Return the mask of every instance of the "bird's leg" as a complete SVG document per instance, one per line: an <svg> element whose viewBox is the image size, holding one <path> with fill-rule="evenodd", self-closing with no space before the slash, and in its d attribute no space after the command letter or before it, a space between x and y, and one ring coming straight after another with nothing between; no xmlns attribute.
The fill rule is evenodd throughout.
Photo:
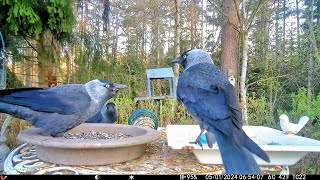
<svg viewBox="0 0 320 180"><path fill-rule="evenodd" d="M201 147L203 151L203 146L200 140L200 138L202 134L204 131L205 130L201 130L200 134L199 135L194 142L190 142L188 143L195 144L199 144Z"/></svg>

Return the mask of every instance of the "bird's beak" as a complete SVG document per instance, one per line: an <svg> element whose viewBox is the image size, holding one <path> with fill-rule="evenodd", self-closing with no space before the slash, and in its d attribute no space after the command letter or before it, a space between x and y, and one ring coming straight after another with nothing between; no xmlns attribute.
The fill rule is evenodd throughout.
<svg viewBox="0 0 320 180"><path fill-rule="evenodd" d="M127 86L123 84L119 84L113 83L114 87L119 90L126 88L127 88Z"/></svg>
<svg viewBox="0 0 320 180"><path fill-rule="evenodd" d="M173 63L177 63L181 64L182 62L182 58L180 57L178 57L174 59L170 62Z"/></svg>

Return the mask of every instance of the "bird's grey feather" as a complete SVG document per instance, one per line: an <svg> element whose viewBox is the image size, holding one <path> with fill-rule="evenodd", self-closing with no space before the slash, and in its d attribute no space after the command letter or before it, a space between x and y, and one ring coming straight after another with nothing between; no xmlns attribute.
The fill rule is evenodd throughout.
<svg viewBox="0 0 320 180"><path fill-rule="evenodd" d="M60 136L65 132L74 127L84 122L96 114L107 100L115 96L118 90L111 81L92 80L84 84L72 84L56 86L51 88L32 88L8 90L0 90L0 112L6 113L25 120L29 122L33 126L41 128L44 134L55 136Z"/></svg>

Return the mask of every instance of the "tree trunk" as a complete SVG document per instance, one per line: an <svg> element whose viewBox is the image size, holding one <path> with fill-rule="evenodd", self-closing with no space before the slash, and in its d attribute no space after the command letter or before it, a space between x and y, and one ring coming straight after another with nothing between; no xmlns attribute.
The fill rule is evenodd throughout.
<svg viewBox="0 0 320 180"><path fill-rule="evenodd" d="M242 65L241 69L240 88L241 102L242 108L242 118L244 122L244 124L248 124L248 120L247 105L247 100L246 95L247 91L246 86L246 78L248 66L248 33L246 32L244 32L241 39L242 49Z"/></svg>
<svg viewBox="0 0 320 180"><path fill-rule="evenodd" d="M255 9L251 14L249 17L246 17L247 14L245 4L243 0L242 7L243 20L240 22L241 26L240 33L241 41L240 39L242 50L242 63L241 68L240 87L241 104L242 110L242 117L244 124L248 124L247 102L246 94L247 92L246 82L248 66L248 40L249 42L248 35L252 24L256 14L264 4L266 2L262 0L260 0L259 3Z"/></svg>
<svg viewBox="0 0 320 180"><path fill-rule="evenodd" d="M68 48L66 54L66 58L67 74L67 84L71 83L70 82L71 74L71 67L72 65L70 56L71 58L72 56L72 48L70 43L68 43Z"/></svg>
<svg viewBox="0 0 320 180"><path fill-rule="evenodd" d="M174 49L175 57L178 57L180 54L180 38L181 32L180 15L180 0L175 0L175 23L174 44ZM178 76L179 72L179 66L176 62L174 65L174 72L175 76Z"/></svg>
<svg viewBox="0 0 320 180"><path fill-rule="evenodd" d="M235 79L236 83L235 87L237 91L238 87L237 89L238 71L239 63L238 56L238 52L239 48L238 43L239 36L237 31L230 25L228 21L225 20L222 29L221 44L222 48L221 57L221 68L224 73L229 77L233 76ZM225 0L223 6L223 13L227 15L229 19L230 23L235 24L233 25L238 26L239 20L238 22L237 11L235 4L233 0ZM239 4L239 0L235 0L238 4Z"/></svg>
<svg viewBox="0 0 320 180"><path fill-rule="evenodd" d="M147 58L148 54L147 50L148 44L147 46L148 36L147 38L148 33L147 29L147 25L145 22L144 27L144 57L145 65L147 65L149 61L148 60Z"/></svg>
<svg viewBox="0 0 320 180"><path fill-rule="evenodd" d="M297 34L298 48L298 53L300 50L300 23L299 8L299 2L300 1L296 0L296 14L297 28Z"/></svg>
<svg viewBox="0 0 320 180"><path fill-rule="evenodd" d="M200 34L201 32L200 39L201 37L200 42L200 48L204 49L202 48L204 48L205 40L204 36L206 33L206 29L204 23L205 25L205 18L204 13L206 10L205 3L207 2L204 0L202 0L202 4L200 5L202 5L201 20L201 29Z"/></svg>
<svg viewBox="0 0 320 180"><path fill-rule="evenodd" d="M195 0L192 0L191 3L191 30L190 28L191 34L191 49L195 48L195 40L196 32L195 34L196 30L196 4Z"/></svg>
<svg viewBox="0 0 320 180"><path fill-rule="evenodd" d="M37 48L38 52L38 73L39 87L48 87L47 69L48 55L46 51L46 40L45 35L46 34L43 33L39 34L38 44Z"/></svg>
<svg viewBox="0 0 320 180"><path fill-rule="evenodd" d="M31 87L32 85L32 69L33 63L31 61L27 60L26 61L26 85L27 87ZM32 57L32 50L33 52L32 48L27 48L26 52L24 53L28 54L26 55Z"/></svg>
<svg viewBox="0 0 320 180"><path fill-rule="evenodd" d="M241 40L240 39L242 50L242 62L240 82L240 90L242 110L242 117L244 124L248 124L247 104L246 91L247 91L246 84L246 80L248 65L248 35L254 21L256 15L260 9L267 1L260 0L258 4L248 17L246 17L247 13L246 14L245 4L242 0L242 16L239 18L240 14L238 6L239 6L240 0L225 0L223 6L223 14L227 16L227 18L230 23L225 22L223 25L222 30L221 44L222 48L221 61L222 59L221 66L222 70L226 73L228 77L233 76L237 83L238 59L238 40L239 38L238 33L235 29L240 23L240 28L238 28Z"/></svg>
<svg viewBox="0 0 320 180"><path fill-rule="evenodd" d="M314 64L313 61L313 57L311 56L309 57L308 66L308 70L307 85L307 95L310 99L312 92L312 88L313 90L312 86L313 72L313 68Z"/></svg>
<svg viewBox="0 0 320 180"><path fill-rule="evenodd" d="M14 57L12 60L11 70L12 68L11 72L14 74L15 74L16 64Z"/></svg>
<svg viewBox="0 0 320 180"><path fill-rule="evenodd" d="M275 31L276 44L275 55L276 62L278 62L279 53L279 49L278 47L280 46L279 41L279 18L280 8L280 4L279 0L277 0L276 16L275 29L276 33Z"/></svg>
<svg viewBox="0 0 320 180"><path fill-rule="evenodd" d="M285 52L286 50L286 45L285 47L286 43L286 0L284 0L283 3L283 42L282 49L283 47L282 52L282 56L283 56L287 53Z"/></svg>
<svg viewBox="0 0 320 180"><path fill-rule="evenodd" d="M142 31L141 44L141 56L142 62L145 62L146 60L146 51L145 47L146 41L146 24L143 20L142 28L143 27Z"/></svg>
<svg viewBox="0 0 320 180"><path fill-rule="evenodd" d="M47 71L46 69L47 65L45 61L45 58L42 57L42 55L38 55L38 73L39 87L46 87L48 86L47 75ZM42 53L40 50L39 53Z"/></svg>
<svg viewBox="0 0 320 180"><path fill-rule="evenodd" d="M174 53L175 57L178 57L180 54L180 38L181 34L180 9L180 0L175 0L175 23L174 40ZM179 72L179 66L176 62L174 65L174 74L176 78L176 84L173 85L176 86L177 86L178 78L177 79ZM176 112L177 108L177 103L172 103L172 112ZM172 92L175 93L177 92Z"/></svg>
<svg viewBox="0 0 320 180"><path fill-rule="evenodd" d="M317 48L316 36L314 31L312 21L313 23L314 14L313 7L314 3L314 0L312 0L311 7L312 5L310 19L306 21L309 27L310 35L308 36L310 41L311 41L311 46L313 47L314 53L314 57L311 56L309 59L308 65L308 69L307 86L307 91L308 97L310 97L313 89L312 81L313 77L314 64L313 59L315 57L319 63L320 61L320 55L318 47Z"/></svg>
<svg viewBox="0 0 320 180"><path fill-rule="evenodd" d="M157 26L156 24L157 28L156 26L157 30L157 35L155 36L157 36L156 45L157 49L156 47L157 57L157 64L159 67L160 63L160 41L159 43L160 39L160 19L161 18L157 17Z"/></svg>
<svg viewBox="0 0 320 180"><path fill-rule="evenodd" d="M54 67L54 63L53 58L54 60L54 56L58 51L58 50L54 44L52 34L48 31L46 32L40 33L37 40L37 48L38 56L37 54L38 62L38 73L39 87L48 87L49 85L49 80L52 76L48 73L49 67L48 69L49 66ZM57 77L52 77L55 78Z"/></svg>
<svg viewBox="0 0 320 180"><path fill-rule="evenodd" d="M113 38L112 54L112 58L114 62L116 61L117 57L117 53L118 39L118 27L120 26L116 26L114 32L115 34ZM118 24L118 19L117 22Z"/></svg>
<svg viewBox="0 0 320 180"><path fill-rule="evenodd" d="M316 20L315 23L317 25L319 25L320 23L320 13L319 15L320 9L320 0L316 0L314 3L314 6L316 6L316 9L312 11L316 11L316 13L314 13L314 18L312 18ZM320 45L320 40L319 42L318 37L316 42L317 46L318 48ZM318 31L319 30L315 31L318 32Z"/></svg>

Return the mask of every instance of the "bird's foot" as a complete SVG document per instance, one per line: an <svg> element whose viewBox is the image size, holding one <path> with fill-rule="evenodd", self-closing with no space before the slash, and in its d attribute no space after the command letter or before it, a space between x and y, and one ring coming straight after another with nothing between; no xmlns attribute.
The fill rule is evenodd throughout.
<svg viewBox="0 0 320 180"><path fill-rule="evenodd" d="M188 142L191 144L198 144L202 149L203 151L203 146L201 142L199 141L201 140L197 140L193 142Z"/></svg>
<svg viewBox="0 0 320 180"><path fill-rule="evenodd" d="M200 136L202 135L202 131L200 134L194 142L188 142L191 144L198 144L201 148L203 151L203 146L200 140Z"/></svg>

